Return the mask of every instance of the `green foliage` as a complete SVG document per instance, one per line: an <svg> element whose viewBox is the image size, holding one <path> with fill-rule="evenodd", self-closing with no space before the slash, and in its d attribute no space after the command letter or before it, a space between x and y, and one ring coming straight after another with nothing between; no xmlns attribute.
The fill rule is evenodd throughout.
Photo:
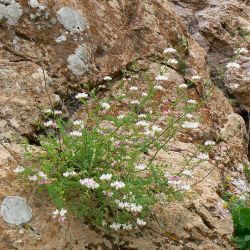
<svg viewBox="0 0 250 250"><path fill-rule="evenodd" d="M233 218L235 229L235 241L240 249L250 249L250 208L242 206L239 206L233 210Z"/></svg>
<svg viewBox="0 0 250 250"><path fill-rule="evenodd" d="M167 145L176 135L184 123L188 124L184 128L198 122L189 121L193 117L191 113L197 110L203 103L198 103L194 100L189 100L186 84L177 89L176 99L166 105L168 111L162 120L164 112L159 104L162 100L164 88L153 80L151 75L145 73L140 76L144 86L142 90L135 86L128 86L134 79L138 79L138 64L132 63L130 72L127 68L123 70L124 77L129 77L128 81L123 79L117 84L122 93L111 90L111 95L101 98L95 94L98 89L88 89L88 94L82 93L75 95L82 107L82 111L86 114L84 120L66 121L54 110L47 109L44 117L46 121L43 125L44 133L40 138L41 150L36 153L27 151L28 159L33 161L33 166L25 169L24 176L46 188L54 204L60 209L64 220L65 208L79 217L83 217L89 223L102 229L127 230L144 225L153 208L158 201L167 201L175 199L181 199L185 190L169 184L169 175L167 175L167 164L161 164L156 160L159 152L168 149ZM164 59L168 63L171 55L166 55ZM179 66L186 69L187 65L181 62ZM206 153L206 146L201 151ZM163 80L158 76L158 82ZM56 217L59 211L54 211ZM165 74L165 66L164 70L160 73ZM123 107L122 112L118 107ZM175 178L180 178L178 173ZM108 82L112 78L108 77Z"/></svg>

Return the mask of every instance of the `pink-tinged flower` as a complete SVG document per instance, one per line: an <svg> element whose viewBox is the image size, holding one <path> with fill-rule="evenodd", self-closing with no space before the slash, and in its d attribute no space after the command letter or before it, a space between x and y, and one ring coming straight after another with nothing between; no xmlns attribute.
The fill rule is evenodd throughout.
<svg viewBox="0 0 250 250"><path fill-rule="evenodd" d="M102 191L103 195L107 196L108 197L112 197L113 196L113 192L109 191Z"/></svg>
<svg viewBox="0 0 250 250"><path fill-rule="evenodd" d="M55 218L57 218L58 222L62 223L64 222L66 218L65 215L67 213L67 209L66 211L63 207L61 210L56 209L52 214L53 218L57 219Z"/></svg>
<svg viewBox="0 0 250 250"><path fill-rule="evenodd" d="M81 185L88 187L86 188L94 189L98 188L100 185L96 182L95 182L93 178L84 178L86 179L82 179L79 181Z"/></svg>
<svg viewBox="0 0 250 250"><path fill-rule="evenodd" d="M197 159L202 160L208 160L209 159L209 155L206 153L199 153L196 157Z"/></svg>
<svg viewBox="0 0 250 250"><path fill-rule="evenodd" d="M40 185L51 184L52 182L52 180L48 179L43 179L38 181L38 185Z"/></svg>
<svg viewBox="0 0 250 250"><path fill-rule="evenodd" d="M147 165L142 163L141 163L137 165L136 164L135 169L141 171L146 169L147 167Z"/></svg>
<svg viewBox="0 0 250 250"><path fill-rule="evenodd" d="M168 176L168 184L172 186L173 184L175 186L180 184L181 182L181 180L179 176Z"/></svg>
<svg viewBox="0 0 250 250"><path fill-rule="evenodd" d="M29 179L31 181L37 181L38 180L38 176L36 175L32 175L34 176L29 176L28 180Z"/></svg>
<svg viewBox="0 0 250 250"><path fill-rule="evenodd" d="M50 120L46 122L44 122L44 125L45 127L58 128L57 124L51 120Z"/></svg>
<svg viewBox="0 0 250 250"><path fill-rule="evenodd" d="M169 52L169 54L172 53L176 53L176 49L169 47L170 48L165 48L163 52L164 54L168 54Z"/></svg>
<svg viewBox="0 0 250 250"><path fill-rule="evenodd" d="M121 181L116 181L114 182L113 182L109 185L112 187L113 187L117 190L125 187L125 183Z"/></svg>

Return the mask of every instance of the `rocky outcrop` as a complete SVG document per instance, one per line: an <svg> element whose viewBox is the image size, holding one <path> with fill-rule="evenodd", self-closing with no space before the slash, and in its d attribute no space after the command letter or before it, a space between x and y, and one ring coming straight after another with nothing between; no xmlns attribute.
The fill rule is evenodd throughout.
<svg viewBox="0 0 250 250"><path fill-rule="evenodd" d="M227 90L231 95L235 97L237 103L241 111L249 112L250 110L250 94L249 96L250 90L250 58L246 55L242 56L240 56L240 57L237 61L238 64L239 62L240 68L238 69L228 69L225 76L224 83Z"/></svg>
<svg viewBox="0 0 250 250"><path fill-rule="evenodd" d="M244 33L248 32L250 27L249 20L249 5L248 1L237 1L233 0L227 1L220 1L208 0L200 1L170 0L177 12L183 19L187 25L189 31L198 43L207 50L211 56L219 55L229 57L233 55L235 45L245 41L244 38Z"/></svg>

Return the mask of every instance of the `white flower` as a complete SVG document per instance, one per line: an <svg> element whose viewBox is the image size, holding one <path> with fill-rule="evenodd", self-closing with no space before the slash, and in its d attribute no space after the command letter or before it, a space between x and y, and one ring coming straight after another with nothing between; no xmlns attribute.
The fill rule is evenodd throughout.
<svg viewBox="0 0 250 250"><path fill-rule="evenodd" d="M75 171L65 171L67 172L63 173L63 176L66 177L78 175L77 174Z"/></svg>
<svg viewBox="0 0 250 250"><path fill-rule="evenodd" d="M31 176L30 175L28 179L31 181L37 181L38 179L39 178L35 175Z"/></svg>
<svg viewBox="0 0 250 250"><path fill-rule="evenodd" d="M131 203L129 208L129 212L130 211L133 213L140 213L142 211L143 207L140 205L134 204L136 203Z"/></svg>
<svg viewBox="0 0 250 250"><path fill-rule="evenodd" d="M130 210L131 204L127 202L125 202L119 201L118 204L118 208L123 209L125 209Z"/></svg>
<svg viewBox="0 0 250 250"><path fill-rule="evenodd" d="M56 218L59 214L60 213L58 209L57 209L54 211L53 211L52 215L53 213L53 218Z"/></svg>
<svg viewBox="0 0 250 250"><path fill-rule="evenodd" d="M59 110L55 110L54 113L56 115L61 115L62 113L63 112Z"/></svg>
<svg viewBox="0 0 250 250"><path fill-rule="evenodd" d="M64 173L63 174L64 177L69 177L70 175L70 173L68 172L66 172Z"/></svg>
<svg viewBox="0 0 250 250"><path fill-rule="evenodd" d="M145 226L146 224L146 223L143 219L137 218L137 221L136 221L139 226Z"/></svg>
<svg viewBox="0 0 250 250"><path fill-rule="evenodd" d="M176 53L176 49L169 47L171 48L165 48L163 52L164 54L171 53Z"/></svg>
<svg viewBox="0 0 250 250"><path fill-rule="evenodd" d="M103 174L100 176L100 180L111 180L112 176L112 174Z"/></svg>
<svg viewBox="0 0 250 250"><path fill-rule="evenodd" d="M47 179L47 176L44 172L40 171L39 171L38 175L44 179Z"/></svg>
<svg viewBox="0 0 250 250"><path fill-rule="evenodd" d="M202 77L198 75L195 75L191 77L192 82L193 81L197 81L201 80Z"/></svg>
<svg viewBox="0 0 250 250"><path fill-rule="evenodd" d="M146 118L146 114L140 114L139 113L138 118Z"/></svg>
<svg viewBox="0 0 250 250"><path fill-rule="evenodd" d="M94 189L98 188L100 185L91 178L84 178L86 179L82 179L79 181L81 185L88 187L86 188Z"/></svg>
<svg viewBox="0 0 250 250"><path fill-rule="evenodd" d="M74 131L70 132L70 134L71 136L80 137L82 136L82 132L78 131Z"/></svg>
<svg viewBox="0 0 250 250"><path fill-rule="evenodd" d="M76 95L75 96L76 99L81 99L89 97L88 96L88 94L87 94L83 92L84 93L79 93Z"/></svg>
<svg viewBox="0 0 250 250"><path fill-rule="evenodd" d="M111 182L110 186L115 188L117 190L125 187L125 183L121 181L116 181L112 183Z"/></svg>
<svg viewBox="0 0 250 250"><path fill-rule="evenodd" d="M163 91L165 89L160 85L155 85L154 88L156 90Z"/></svg>
<svg viewBox="0 0 250 250"><path fill-rule="evenodd" d="M175 65L179 63L178 62L176 59L170 59L166 62L169 64Z"/></svg>
<svg viewBox="0 0 250 250"><path fill-rule="evenodd" d="M183 83L184 84L181 84L177 87L184 89L188 88L188 85Z"/></svg>
<svg viewBox="0 0 250 250"><path fill-rule="evenodd" d="M238 84L232 84L234 85L230 88L236 89L239 88L240 85Z"/></svg>
<svg viewBox="0 0 250 250"><path fill-rule="evenodd" d="M110 226L110 228L116 231L118 231L121 227L122 225L118 223L113 222Z"/></svg>
<svg viewBox="0 0 250 250"><path fill-rule="evenodd" d="M83 127L84 121L82 120L76 120L72 123L74 124L72 125L79 126Z"/></svg>
<svg viewBox="0 0 250 250"><path fill-rule="evenodd" d="M152 127L152 131L155 132L161 132L162 130L162 128L158 127L160 126L154 125Z"/></svg>
<svg viewBox="0 0 250 250"><path fill-rule="evenodd" d="M140 164L135 166L135 169L138 170L145 170L147 167L147 165L142 163Z"/></svg>
<svg viewBox="0 0 250 250"><path fill-rule="evenodd" d="M111 108L109 107L111 107L109 103L105 102L101 103L101 106L102 108L107 110Z"/></svg>
<svg viewBox="0 0 250 250"><path fill-rule="evenodd" d="M137 91L139 88L135 86L132 86L128 89L131 91Z"/></svg>
<svg viewBox="0 0 250 250"><path fill-rule="evenodd" d="M121 114L122 115L117 116L117 119L121 120L121 119L125 118L125 115Z"/></svg>
<svg viewBox="0 0 250 250"><path fill-rule="evenodd" d="M149 126L148 122L144 120L140 120L142 121L139 121L134 125L139 126L145 127Z"/></svg>
<svg viewBox="0 0 250 250"><path fill-rule="evenodd" d="M189 119L193 118L193 115L188 113L187 112L186 117Z"/></svg>
<svg viewBox="0 0 250 250"><path fill-rule="evenodd" d="M143 92L142 95L144 97L148 96L149 95L145 92Z"/></svg>
<svg viewBox="0 0 250 250"><path fill-rule="evenodd" d="M21 173L25 171L25 168L21 166L19 166L15 168L14 171L16 173Z"/></svg>
<svg viewBox="0 0 250 250"><path fill-rule="evenodd" d="M47 109L43 110L43 113L50 114L52 113L52 109L48 108L50 109Z"/></svg>
<svg viewBox="0 0 250 250"><path fill-rule="evenodd" d="M226 67L226 68L231 69L239 69L240 67L240 65L239 64L234 62L231 62L227 64Z"/></svg>
<svg viewBox="0 0 250 250"><path fill-rule="evenodd" d="M141 103L137 100L131 100L130 103L134 105L139 105Z"/></svg>
<svg viewBox="0 0 250 250"><path fill-rule="evenodd" d="M183 190L187 191L190 190L190 185L186 183L180 183L182 184L178 185L177 189L179 190Z"/></svg>
<svg viewBox="0 0 250 250"><path fill-rule="evenodd" d="M209 155L205 153L199 153L196 158L200 160L208 160L209 159Z"/></svg>
<svg viewBox="0 0 250 250"><path fill-rule="evenodd" d="M125 230L132 230L132 224L122 224L122 228Z"/></svg>
<svg viewBox="0 0 250 250"><path fill-rule="evenodd" d="M113 196L113 192L109 191L102 191L103 194L108 197L112 197Z"/></svg>
<svg viewBox="0 0 250 250"><path fill-rule="evenodd" d="M47 127L57 128L57 124L51 120L50 120L46 122L44 122L44 126Z"/></svg>
<svg viewBox="0 0 250 250"><path fill-rule="evenodd" d="M163 75L159 75L155 77L155 80L160 81L164 81L168 80L168 77Z"/></svg>
<svg viewBox="0 0 250 250"><path fill-rule="evenodd" d="M66 216L65 215L67 212L68 211L62 208L59 213L61 217L62 216Z"/></svg>
<svg viewBox="0 0 250 250"><path fill-rule="evenodd" d="M195 129L199 127L199 123L197 122L192 122L186 121L184 122L183 122L182 126L181 124L182 128L184 128Z"/></svg>
<svg viewBox="0 0 250 250"><path fill-rule="evenodd" d="M197 104L197 101L192 99L189 99L187 102L187 103L192 104Z"/></svg>
<svg viewBox="0 0 250 250"><path fill-rule="evenodd" d="M215 142L210 140L207 141L203 144L206 146L211 146L215 145Z"/></svg>
<svg viewBox="0 0 250 250"><path fill-rule="evenodd" d="M105 81L111 81L113 79L109 76L106 76L102 79Z"/></svg>
<svg viewBox="0 0 250 250"><path fill-rule="evenodd" d="M57 209L54 211L53 211L52 215L53 213L53 218L57 218L59 215L58 221L60 222L64 222L65 218L65 214L67 213L67 209L66 211L63 207L60 211Z"/></svg>
<svg viewBox="0 0 250 250"><path fill-rule="evenodd" d="M184 175L189 176L187 177L192 177L192 171L190 170L185 170L181 173Z"/></svg>
<svg viewBox="0 0 250 250"><path fill-rule="evenodd" d="M248 49L246 48L242 48L244 47L240 48L236 50L235 49L235 54L247 54L248 53Z"/></svg>

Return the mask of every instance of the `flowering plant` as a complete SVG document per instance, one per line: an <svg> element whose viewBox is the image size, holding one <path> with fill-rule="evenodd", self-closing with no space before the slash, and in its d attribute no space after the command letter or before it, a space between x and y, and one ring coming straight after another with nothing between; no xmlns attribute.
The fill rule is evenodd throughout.
<svg viewBox="0 0 250 250"><path fill-rule="evenodd" d="M182 84L177 88L178 96L174 102L166 102L167 109L162 109L158 100L162 98L165 90L161 83L168 80L166 76L160 75L153 78L144 74L144 87L133 86L131 78L127 76L120 81L120 87L125 92L116 94L112 93L110 97L101 98L95 94L96 88L88 93L83 92L74 95L86 113L85 118L67 122L61 117L62 112L46 109L46 120L43 125L47 135L40 138L42 150L32 156L36 166L20 169L16 172L23 172L30 180L45 186L58 209L52 215L61 222L65 221L66 208L79 216L84 217L87 222L99 227L104 227L110 230L128 230L146 225L146 219L153 207L163 194L165 200L169 200L190 188L188 184L182 182L180 176L171 176L166 173L166 165L157 163L156 158L158 153L162 150L167 150L167 145L175 136L180 129L196 129L199 125L199 121L192 121L193 117L192 113L201 105L195 100L189 99L187 91L188 84ZM192 176L191 172L187 170L182 172L187 176ZM163 53L175 53L174 49L168 49ZM113 78L105 76L104 81L109 82ZM195 76L194 81L200 80L201 76ZM118 107L122 107L125 111L121 112Z"/></svg>

